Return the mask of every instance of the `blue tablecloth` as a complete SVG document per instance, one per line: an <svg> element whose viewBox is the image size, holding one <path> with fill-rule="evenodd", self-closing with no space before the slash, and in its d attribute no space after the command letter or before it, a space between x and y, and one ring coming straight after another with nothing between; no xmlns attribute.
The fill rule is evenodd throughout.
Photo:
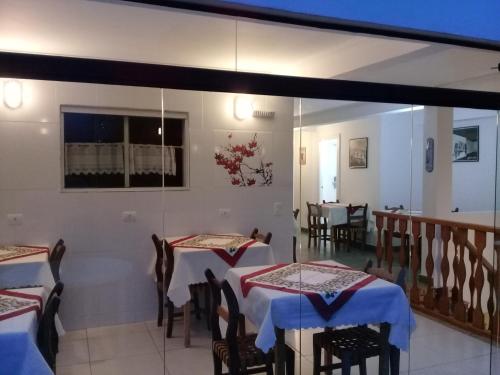
<svg viewBox="0 0 500 375"><path fill-rule="evenodd" d="M37 347L30 334L14 332L0 335L0 373L7 375L53 375L53 373L44 359Z"/></svg>

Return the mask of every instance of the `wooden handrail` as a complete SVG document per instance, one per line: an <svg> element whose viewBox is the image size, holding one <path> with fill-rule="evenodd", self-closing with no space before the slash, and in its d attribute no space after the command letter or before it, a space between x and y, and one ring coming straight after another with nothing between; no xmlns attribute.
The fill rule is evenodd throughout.
<svg viewBox="0 0 500 375"><path fill-rule="evenodd" d="M489 274L494 274L499 271L498 270L494 270L494 268L486 259L482 259L482 264ZM467 240L465 244L467 249L476 257L478 256L478 251L476 247L469 241ZM451 227L451 230L454 235L458 235L458 232L456 228Z"/></svg>

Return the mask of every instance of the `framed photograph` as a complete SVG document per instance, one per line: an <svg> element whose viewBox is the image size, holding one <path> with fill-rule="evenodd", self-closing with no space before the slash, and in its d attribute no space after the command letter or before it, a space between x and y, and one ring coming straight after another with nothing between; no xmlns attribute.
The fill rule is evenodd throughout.
<svg viewBox="0 0 500 375"><path fill-rule="evenodd" d="M299 164L302 165L306 165L306 149L305 147L301 147L300 149Z"/></svg>
<svg viewBox="0 0 500 375"><path fill-rule="evenodd" d="M368 138L366 137L362 138L349 139L349 168L353 169L362 168L367 168L367 160Z"/></svg>
<svg viewBox="0 0 500 375"><path fill-rule="evenodd" d="M469 127L453 128L452 157L453 162L479 162L479 126L473 126Z"/></svg>

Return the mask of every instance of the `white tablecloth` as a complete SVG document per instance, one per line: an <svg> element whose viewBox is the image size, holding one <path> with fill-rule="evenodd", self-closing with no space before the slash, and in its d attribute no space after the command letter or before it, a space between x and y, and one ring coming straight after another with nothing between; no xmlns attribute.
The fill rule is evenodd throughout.
<svg viewBox="0 0 500 375"><path fill-rule="evenodd" d="M171 282L168 290L167 295L175 306L181 307L191 299L189 285L206 282L204 271L209 267L217 278L223 278L227 271L231 268L229 264L222 259L211 250L198 248L174 248L174 269ZM260 242L256 242L248 247L237 263L236 267L275 264L275 257L271 246ZM166 241L171 242L187 236L179 236L177 237L168 237Z"/></svg>
<svg viewBox="0 0 500 375"><path fill-rule="evenodd" d="M35 285L43 285L50 290L52 289L55 283L48 260L48 253L41 253L34 255L12 259L0 262L0 288L4 289L11 287L17 287Z"/></svg>
<svg viewBox="0 0 500 375"><path fill-rule="evenodd" d="M274 346L276 338L274 327L285 329L299 329L333 327L344 325L377 324L384 322L390 323L391 327L389 342L401 349L408 350L410 333L416 328L416 323L407 298L402 289L397 285L378 279L359 289L340 310L333 314L329 321L325 321L319 314L306 296L258 287L253 287L247 297L243 297L240 282L241 276L255 272L266 267L254 267L234 268L227 271L226 278L234 290L239 303L240 311L258 328L258 334L255 345L266 352ZM319 263L342 265L333 261L323 261Z"/></svg>
<svg viewBox="0 0 500 375"><path fill-rule="evenodd" d="M53 374L43 357L36 346L36 339L38 327L38 320L36 311L30 311L30 312L4 320L0 321L0 374L33 375L44 375ZM16 289L13 291L42 296L44 307L48 296L46 288L41 287L39 288L30 288Z"/></svg>
<svg viewBox="0 0 500 375"><path fill-rule="evenodd" d="M321 213L323 217L327 218L328 222L328 226L341 225L347 223L347 210L348 204L340 203L326 203L321 205ZM368 206L367 215L367 222L368 220L367 228L368 232L372 230L374 226L374 222L371 218L370 208ZM357 211L361 213L361 209Z"/></svg>

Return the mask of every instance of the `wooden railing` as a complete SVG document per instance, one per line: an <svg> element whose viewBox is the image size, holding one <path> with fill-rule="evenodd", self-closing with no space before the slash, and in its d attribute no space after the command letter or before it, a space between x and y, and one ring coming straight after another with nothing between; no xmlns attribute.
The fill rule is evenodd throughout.
<svg viewBox="0 0 500 375"><path fill-rule="evenodd" d="M499 247L500 231L495 231L494 227L419 216L412 216L384 211L374 211L373 214L376 218L377 242L376 252L378 267L385 266L391 273L394 263L393 235L402 236L398 259L399 266L409 266L411 275L409 290L410 301L414 309L448 322L468 331L485 336L493 336L496 341L500 338L500 319L499 302L500 270ZM493 260L497 263L495 267L483 256L487 243L487 236L491 236ZM421 259L422 247L426 243L428 251L425 260ZM425 276L426 283L419 281L419 276ZM409 243L412 249L405 249L405 243ZM404 241L404 236L409 236L410 241ZM441 249L437 250L437 243L441 243ZM440 253L440 257L435 258L434 253ZM434 280L433 275L437 275L438 280ZM473 237L473 244L468 240ZM421 262L423 267L420 274Z"/></svg>

